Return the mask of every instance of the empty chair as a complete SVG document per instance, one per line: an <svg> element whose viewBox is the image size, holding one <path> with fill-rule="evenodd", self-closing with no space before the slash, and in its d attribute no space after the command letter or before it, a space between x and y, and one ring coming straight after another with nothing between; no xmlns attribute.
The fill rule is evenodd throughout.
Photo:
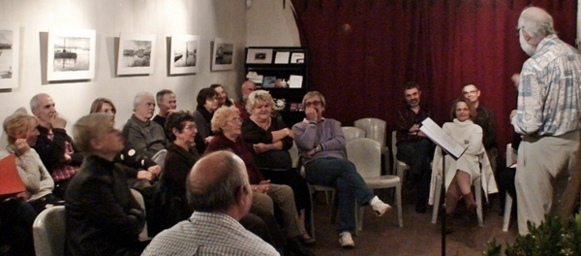
<svg viewBox="0 0 581 256"><path fill-rule="evenodd" d="M65 206L55 206L46 209L39 214L35 220L33 226L33 235L35 251L37 256L59 256L64 255L65 241Z"/></svg>
<svg viewBox="0 0 581 256"><path fill-rule="evenodd" d="M364 138L366 133L365 132L365 131L359 128L351 126L343 126L341 128L346 141L349 141L358 138Z"/></svg>
<svg viewBox="0 0 581 256"><path fill-rule="evenodd" d="M367 186L371 189L396 188L395 198L398 214L398 223L400 227L403 227L401 199L401 181L399 177L394 175L381 175L381 146L379 142L368 138L359 138L347 142L346 148L349 161L353 162L356 167L357 171L363 178ZM362 225L363 207L360 207L357 215L357 229L361 231Z"/></svg>
<svg viewBox="0 0 581 256"><path fill-rule="evenodd" d="M385 173L388 173L387 170L389 167L389 149L385 145L386 123L385 121L377 118L362 118L354 121L354 126L361 129L365 131L365 137L376 141L380 143L381 151L384 158L385 169Z"/></svg>

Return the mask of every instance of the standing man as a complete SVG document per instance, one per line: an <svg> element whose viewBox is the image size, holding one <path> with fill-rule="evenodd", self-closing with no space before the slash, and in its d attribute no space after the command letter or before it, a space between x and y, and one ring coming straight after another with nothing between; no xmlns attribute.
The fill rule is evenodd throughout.
<svg viewBox="0 0 581 256"><path fill-rule="evenodd" d="M242 84L241 89L241 99L240 101L236 101L234 104L238 109L240 113L240 118L245 119L249 117L249 115L245 107L248 96L256 89L256 85L254 82L247 80Z"/></svg>
<svg viewBox="0 0 581 256"><path fill-rule="evenodd" d="M157 92L156 97L157 104L159 109L159 113L152 120L157 123L163 127L165 127L165 124L167 116L176 109L177 105L176 104L176 97L172 90L164 89Z"/></svg>
<svg viewBox="0 0 581 256"><path fill-rule="evenodd" d="M493 171L497 172L496 171L496 160L498 156L498 146L496 140L497 133L496 130L496 121L495 116L491 109L483 105L479 100L481 92L474 84L468 84L463 87L462 91L463 97L473 105L476 110L476 115L473 120L473 122L481 127L483 131L483 144L486 150L487 155L490 161Z"/></svg>
<svg viewBox="0 0 581 256"><path fill-rule="evenodd" d="M272 255L280 255L274 248L255 235L248 231L238 222L247 215L252 204L252 192L244 162L237 155L227 151L217 151L202 158L194 165L187 178L187 196L194 212L189 219L181 222L157 235L146 249L142 255Z"/></svg>
<svg viewBox="0 0 581 256"><path fill-rule="evenodd" d="M581 57L578 51L558 38L553 27L553 19L545 10L535 7L524 8L518 20L518 31L521 48L530 57L523 65L518 85L518 106L516 112L513 111L511 120L516 132L524 136L519 148L515 183L517 195L518 220L519 234L528 234L527 221L537 224L544 220L544 215L548 213L559 213L567 215L572 211L572 205L567 205L578 197L581 152L580 148L581 114ZM564 194L565 187L574 189Z"/></svg>
<svg viewBox="0 0 581 256"><path fill-rule="evenodd" d="M72 139L67 133L65 129L67 123L65 119L56 111L55 104L51 96L45 93L41 93L32 97L30 104L31 111L39 120L38 130L39 134L34 148L39 155L43 163L51 175L55 183L53 194L60 198L64 198L65 193L68 183L78 170L83 160L83 156L75 146Z"/></svg>
<svg viewBox="0 0 581 256"><path fill-rule="evenodd" d="M421 94L420 86L414 82L408 82L404 87L404 93L406 105L402 105L396 112L395 118L397 127L396 133L397 141L397 159L406 163L410 168L411 178L416 190L416 205L415 210L419 213L425 213L427 208L431 176L431 168L430 163L433 157L434 151L433 143L428 139L424 133L419 130L420 123L427 118L432 116L431 112L427 107L420 104Z"/></svg>

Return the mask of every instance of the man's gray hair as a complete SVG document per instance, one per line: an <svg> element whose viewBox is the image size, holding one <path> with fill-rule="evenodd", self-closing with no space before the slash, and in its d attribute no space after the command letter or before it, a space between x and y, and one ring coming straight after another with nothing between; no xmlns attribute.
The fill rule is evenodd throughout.
<svg viewBox="0 0 581 256"><path fill-rule="evenodd" d="M151 93L143 91L144 92L140 92L135 95L133 105L134 109L140 102L141 104L142 99L147 96L148 97L154 98L154 97Z"/></svg>
<svg viewBox="0 0 581 256"><path fill-rule="evenodd" d="M34 95L31 99L29 105L30 103L30 107L31 111L34 111L40 105L41 101L40 102L41 97L50 97L50 95L46 93L41 93Z"/></svg>
<svg viewBox="0 0 581 256"><path fill-rule="evenodd" d="M553 25L553 19L551 15L544 10L540 8L536 7L529 7L524 9L519 18L519 26L524 28L527 33L532 37L541 39L547 36L552 34L556 34Z"/></svg>

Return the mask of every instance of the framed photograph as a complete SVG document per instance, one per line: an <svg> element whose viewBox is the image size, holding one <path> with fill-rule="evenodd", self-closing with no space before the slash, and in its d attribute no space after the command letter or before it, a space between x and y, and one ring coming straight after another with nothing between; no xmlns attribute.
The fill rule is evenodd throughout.
<svg viewBox="0 0 581 256"><path fill-rule="evenodd" d="M154 51L156 43L156 34L139 34L121 33L120 35L117 71L118 76L119 75L152 74L155 61L155 56Z"/></svg>
<svg viewBox="0 0 581 256"><path fill-rule="evenodd" d="M220 38L215 38L213 43L212 56L212 61L211 70L214 71L229 70L233 69L234 63L234 44L226 41Z"/></svg>
<svg viewBox="0 0 581 256"><path fill-rule="evenodd" d="M304 63L304 56L305 56L303 52L293 52L291 55L290 63L293 64L297 64Z"/></svg>
<svg viewBox="0 0 581 256"><path fill-rule="evenodd" d="M249 64L268 64L272 63L272 61L273 49L260 49L250 48L247 50L246 63Z"/></svg>
<svg viewBox="0 0 581 256"><path fill-rule="evenodd" d="M279 51L281 52L276 52L275 56L275 60L274 63L277 64L288 64L289 62L289 60L290 52L286 51Z"/></svg>
<svg viewBox="0 0 581 256"><path fill-rule="evenodd" d="M197 73L199 69L197 50L199 49L200 45L200 37L196 35L172 35L171 40L170 57L170 74L184 74Z"/></svg>
<svg viewBox="0 0 581 256"><path fill-rule="evenodd" d="M0 26L0 89L11 88L15 88L19 86L18 81L19 75L19 50L20 28L18 24L4 24Z"/></svg>
<svg viewBox="0 0 581 256"><path fill-rule="evenodd" d="M93 79L95 74L96 52L96 31L87 29L73 29L51 28L49 31L47 65L47 81L84 80Z"/></svg>
<svg viewBox="0 0 581 256"><path fill-rule="evenodd" d="M275 88L276 78L275 76L264 76L264 78L262 84L262 88Z"/></svg>

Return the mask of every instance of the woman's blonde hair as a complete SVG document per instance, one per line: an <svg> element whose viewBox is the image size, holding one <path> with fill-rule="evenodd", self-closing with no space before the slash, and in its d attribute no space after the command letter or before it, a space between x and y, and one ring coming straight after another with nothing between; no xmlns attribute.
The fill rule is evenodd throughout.
<svg viewBox="0 0 581 256"><path fill-rule="evenodd" d="M93 113L82 117L74 124L73 131L73 136L75 144L80 150L80 151L89 155L93 154L96 152L91 143L92 139L98 139L112 128L113 124L113 116L103 113Z"/></svg>
<svg viewBox="0 0 581 256"><path fill-rule="evenodd" d="M4 120L3 125L4 130L8 136L8 143L13 144L15 140L25 134L33 128L38 126L39 121L35 116L29 115L25 112L16 112L9 116Z"/></svg>
<svg viewBox="0 0 581 256"><path fill-rule="evenodd" d="M251 113L252 110L256 105L259 101L266 102L272 109L274 112L274 101L272 97L269 93L268 91L262 90L258 90L254 91L250 94L249 95L246 102L247 102L245 108L248 113Z"/></svg>
<svg viewBox="0 0 581 256"><path fill-rule="evenodd" d="M235 106L231 106L229 107L223 106L216 110L211 121L211 130L215 132L221 132L221 128L225 126L228 120L228 116L233 113L234 113L239 116L239 111Z"/></svg>

